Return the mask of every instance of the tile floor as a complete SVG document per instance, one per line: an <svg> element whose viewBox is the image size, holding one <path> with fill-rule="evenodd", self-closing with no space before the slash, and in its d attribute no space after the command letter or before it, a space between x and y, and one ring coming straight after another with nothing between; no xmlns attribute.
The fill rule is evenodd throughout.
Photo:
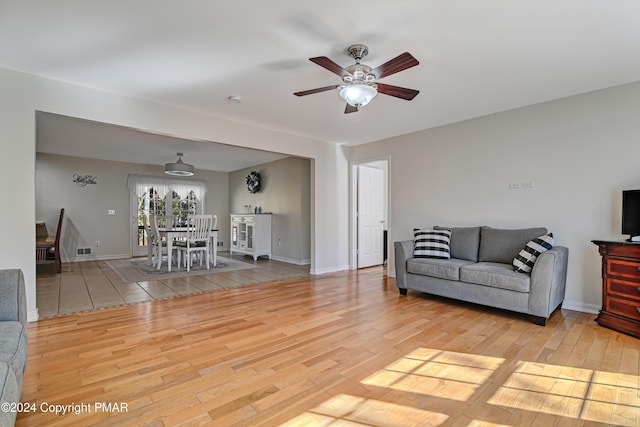
<svg viewBox="0 0 640 427"><path fill-rule="evenodd" d="M83 312L118 306L238 287L308 274L309 266L300 266L261 258L256 262L249 258L244 258L245 262L255 263L259 268L156 280L140 282L126 283L113 271L105 261L92 261L63 264L62 272L58 274L47 266L37 267L36 297L38 310L40 319L74 313ZM233 260L243 260L243 257L234 257Z"/></svg>

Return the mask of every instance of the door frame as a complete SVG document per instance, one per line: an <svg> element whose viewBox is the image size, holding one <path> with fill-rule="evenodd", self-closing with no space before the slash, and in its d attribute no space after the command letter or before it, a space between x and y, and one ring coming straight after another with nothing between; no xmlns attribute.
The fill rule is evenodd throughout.
<svg viewBox="0 0 640 427"><path fill-rule="evenodd" d="M390 236L390 225L391 223L389 203L391 190L390 182L391 170L391 156L387 155L363 160L350 162L349 173L350 188L349 207L350 222L349 245L349 265L351 270L358 269L358 219L357 215L358 199L358 166L369 166L381 162L386 163L386 172L384 180L385 182L386 192L384 197L386 206L386 223L387 235ZM386 247L387 253L387 262L390 257L390 244L388 239Z"/></svg>

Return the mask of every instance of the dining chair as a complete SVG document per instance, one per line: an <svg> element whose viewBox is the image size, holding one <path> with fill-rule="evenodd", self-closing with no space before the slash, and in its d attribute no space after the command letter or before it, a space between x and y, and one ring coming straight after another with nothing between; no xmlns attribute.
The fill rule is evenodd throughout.
<svg viewBox="0 0 640 427"><path fill-rule="evenodd" d="M213 221L213 215L193 215L188 217L188 225L185 239L174 244L178 251L178 265L180 265L182 253L184 253L187 272L189 272L192 262L192 254L196 252L204 252L204 257L200 257L200 264L202 267L203 258L206 259L206 265L208 270L210 267L210 258L211 232Z"/></svg>
<svg viewBox="0 0 640 427"><path fill-rule="evenodd" d="M163 216L159 216L159 220L158 224L159 228L170 228L174 226L175 224L175 215L161 215Z"/></svg>
<svg viewBox="0 0 640 427"><path fill-rule="evenodd" d="M212 215L213 219L211 228L210 245L211 243L210 254L211 262L214 268L217 266L217 244L218 242L217 237L217 232L218 218L216 214ZM213 233L215 229L215 234Z"/></svg>
<svg viewBox="0 0 640 427"><path fill-rule="evenodd" d="M148 250L148 265L155 265L154 256L155 258L155 246L154 242L155 240L155 236L153 231L152 220L151 216L150 216L147 224L144 225L145 229L146 237L146 243Z"/></svg>
<svg viewBox="0 0 640 427"><path fill-rule="evenodd" d="M152 246L151 256L152 260L152 265L157 265L157 269L160 270L162 263L162 258L165 253L168 256L173 256L173 254L167 253L167 245L166 241L162 237L159 230L159 224L165 224L167 220L167 216L161 216L153 215L151 218L152 238L150 242Z"/></svg>
<svg viewBox="0 0 640 427"><path fill-rule="evenodd" d="M51 239L46 229L46 225L44 225L39 237L38 233L38 224L36 224L36 264L55 264L57 273L61 272L60 238L61 238L62 226L65 210L63 207L60 211L55 237Z"/></svg>

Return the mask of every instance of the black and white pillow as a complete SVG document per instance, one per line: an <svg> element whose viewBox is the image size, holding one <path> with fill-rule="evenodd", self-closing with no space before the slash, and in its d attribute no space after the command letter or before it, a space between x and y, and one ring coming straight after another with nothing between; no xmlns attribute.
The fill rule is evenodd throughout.
<svg viewBox="0 0 640 427"><path fill-rule="evenodd" d="M414 251L413 256L416 258L433 258L450 259L450 246L451 230L426 230L414 229Z"/></svg>
<svg viewBox="0 0 640 427"><path fill-rule="evenodd" d="M536 261L540 254L552 248L554 243L553 234L549 232L548 234L538 237L528 242L525 246L513 260L513 264L515 272L529 273L531 272Z"/></svg>

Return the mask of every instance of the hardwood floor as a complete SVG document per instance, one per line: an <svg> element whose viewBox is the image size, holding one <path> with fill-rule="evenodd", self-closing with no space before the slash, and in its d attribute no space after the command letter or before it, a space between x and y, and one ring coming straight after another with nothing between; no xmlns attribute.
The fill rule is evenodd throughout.
<svg viewBox="0 0 640 427"><path fill-rule="evenodd" d="M537 425L550 426L639 425L640 340L597 326L592 315L565 310L557 311L545 327L537 326L519 315L451 301L410 291L408 296L399 296L393 279L386 279L383 267L313 276L60 317L29 324L29 358L21 400L33 404L36 411L18 414L17 425L126 425L159 426L198 425L233 426L324 425L426 426ZM68 412L62 415L46 411L57 408Z"/></svg>

